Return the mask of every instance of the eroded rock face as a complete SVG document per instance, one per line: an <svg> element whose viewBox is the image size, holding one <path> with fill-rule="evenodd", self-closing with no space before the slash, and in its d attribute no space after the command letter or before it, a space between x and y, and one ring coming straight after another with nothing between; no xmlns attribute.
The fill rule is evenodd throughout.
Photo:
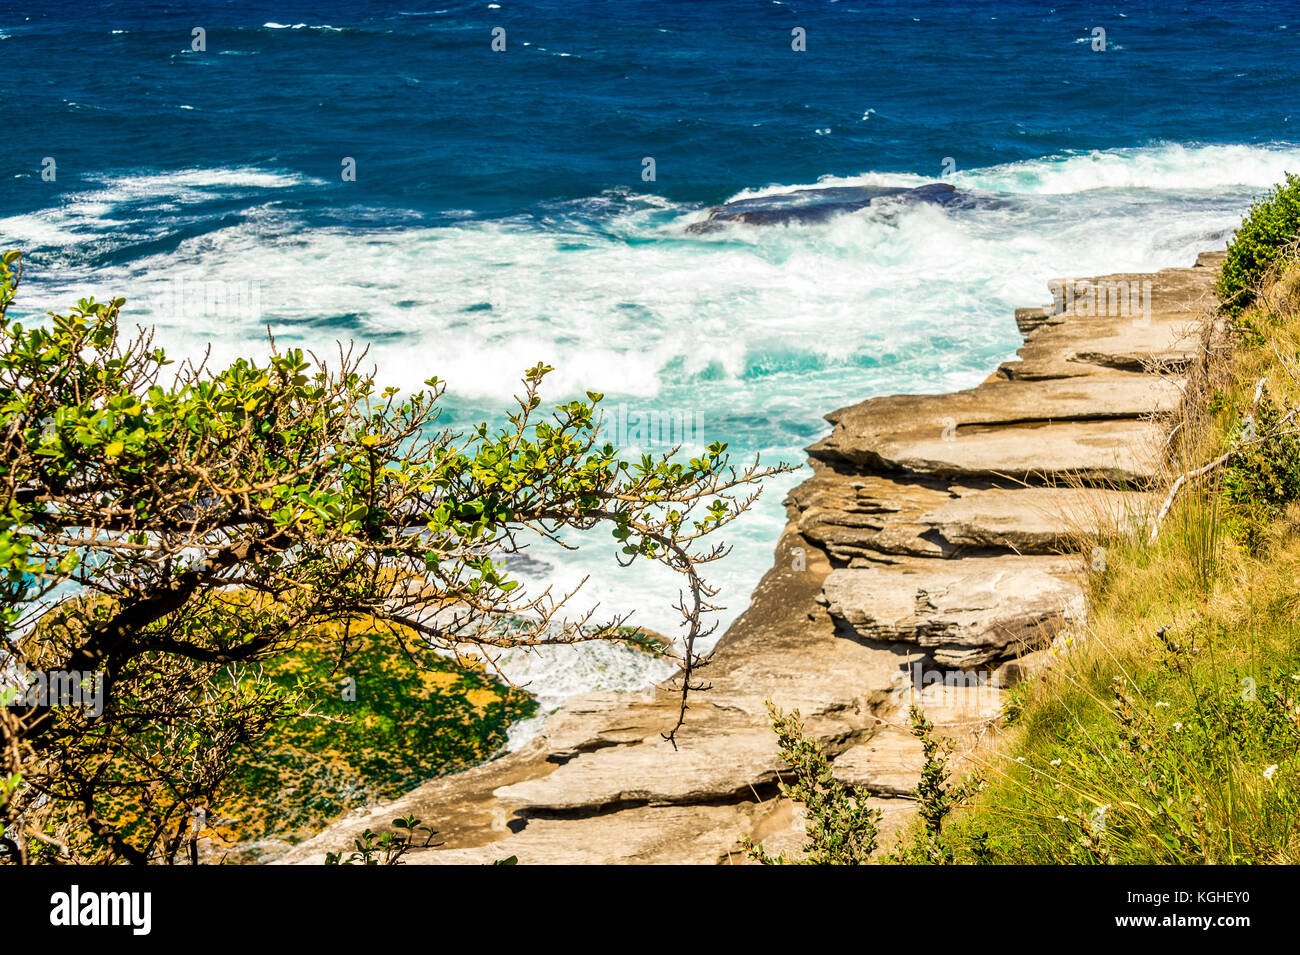
<svg viewBox="0 0 1300 955"><path fill-rule="evenodd" d="M907 726L908 707L915 702L957 744L958 764L996 737L1002 687L1042 662L1045 642L1082 612L1080 540L1097 527L1141 523L1150 512L1149 482L1182 387L1177 373L1197 345L1197 307L1207 303L1220 253L1202 256L1196 267L1135 276L1110 276L1084 283L1150 282L1150 320L1037 306L1016 313L1027 345L986 384L956 394L873 399L828 415L833 432L810 449L813 475L788 497L790 522L776 547L775 562L700 674L712 689L695 695L676 750L660 735L676 723L678 696L669 684L637 694L591 694L569 701L528 747L486 765L425 784L395 802L356 813L286 853L279 862L318 863L327 851L346 850L364 828L385 829L397 815L413 814L437 830L441 846L416 849L406 858L415 864L485 863L515 855L523 863L724 863L744 861L737 840L747 833L773 851L797 852L803 839L798 817L776 791L781 765L764 702L802 711L808 733L821 741L841 778L866 788L884 814L883 845L910 820L921 753Z"/></svg>
<svg viewBox="0 0 1300 955"><path fill-rule="evenodd" d="M740 856L733 833L751 828L754 821L750 814L735 806L669 806L626 808L619 812L583 818L545 817L530 818L520 831L499 843L412 853L404 861L415 864L438 865L488 865L514 855L520 865L709 864Z"/></svg>
<svg viewBox="0 0 1300 955"><path fill-rule="evenodd" d="M1212 275L1223 260L1224 253L1203 253L1194 268L1164 270L1151 274L1120 274L1083 279L1056 279L1048 284L1054 292L1054 303L1046 308L1020 310L1016 318L1027 340L1016 361L1003 364L997 373L1004 378L1027 381L1094 377L1108 370L1178 374L1195 357L1200 346L1206 310L1214 305ZM1116 307L1110 289L1128 290L1128 307ZM1074 299L1077 292L1090 292Z"/></svg>
<svg viewBox="0 0 1300 955"><path fill-rule="evenodd" d="M836 451L859 467L914 472L949 478L978 478L997 477L1015 480L1062 483L1075 481L1111 486L1147 487L1155 475L1155 455L1162 444L1166 431L1158 422L1137 420L1103 421L1067 421L988 426L975 425L957 426L949 437L936 433L916 432L882 436L848 449L841 446Z"/></svg>
<svg viewBox="0 0 1300 955"><path fill-rule="evenodd" d="M921 516L921 522L934 528L936 533L955 547L1001 549L1020 554L1060 553L1067 550L1080 538L1099 525L1136 526L1145 522L1153 502L1149 494L1089 488L1048 487L997 487L968 493L947 502Z"/></svg>
<svg viewBox="0 0 1300 955"><path fill-rule="evenodd" d="M1149 375L1114 372L1083 379L1067 379L1036 383L994 380L967 391L931 396L897 396L873 399L828 415L834 426L832 434L808 449L814 457L877 471L904 471L944 478L954 477L1085 483L1117 486L1142 485L1149 482L1165 429L1158 419L1172 413L1181 398L1181 381Z"/></svg>
<svg viewBox="0 0 1300 955"><path fill-rule="evenodd" d="M949 561L916 560L894 565L845 568L832 571L822 589L830 614L862 639L880 642L912 643L931 650L937 664L965 669L987 665L1045 644L1068 616L1079 614L1080 582L1070 560L1005 556Z"/></svg>
<svg viewBox="0 0 1300 955"><path fill-rule="evenodd" d="M722 719L702 721L700 733L682 734L675 747L657 735L630 744L595 751L580 759L570 760L546 776L503 787L493 793L501 802L544 810L575 810L587 807L607 807L630 804L691 805L737 796L751 785L765 787L775 782L783 764L779 757L775 737L752 720ZM720 761L717 755L725 750L728 759ZM663 772L664 765L673 765L672 773Z"/></svg>
<svg viewBox="0 0 1300 955"><path fill-rule="evenodd" d="M836 759L833 765L834 774L840 781L879 793L897 797L906 797L914 791L924 763L924 756L920 740L901 732L881 733L867 742L851 748Z"/></svg>

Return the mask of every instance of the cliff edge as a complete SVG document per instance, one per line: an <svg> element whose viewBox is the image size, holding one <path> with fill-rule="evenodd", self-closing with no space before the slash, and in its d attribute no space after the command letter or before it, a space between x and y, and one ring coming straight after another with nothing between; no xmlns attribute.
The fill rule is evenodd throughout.
<svg viewBox="0 0 1300 955"><path fill-rule="evenodd" d="M322 862L326 851L347 850L363 829L387 829L394 817L411 814L438 831L432 847L416 847L403 860L413 864L488 863L515 855L520 863L723 863L742 860L736 842L745 833L774 851L796 851L803 839L798 815L775 787L783 768L764 702L802 711L808 733L823 741L840 777L868 788L884 814L881 843L909 820L922 751L905 726L912 701L955 743L955 770L996 737L1004 687L1033 665L1084 611L1077 540L1099 522L1143 521L1151 510L1148 491L1182 392L1182 372L1199 351L1221 253L1202 253L1194 267L1054 282L1055 306L1017 310L1025 346L981 386L952 394L875 398L830 414L832 433L809 449L812 475L786 499L789 519L770 569L700 675L712 688L695 695L675 749L660 736L676 722L677 694L667 685L636 694L592 693L569 701L526 748L477 768L424 784L400 799L347 816L279 857L277 864Z"/></svg>

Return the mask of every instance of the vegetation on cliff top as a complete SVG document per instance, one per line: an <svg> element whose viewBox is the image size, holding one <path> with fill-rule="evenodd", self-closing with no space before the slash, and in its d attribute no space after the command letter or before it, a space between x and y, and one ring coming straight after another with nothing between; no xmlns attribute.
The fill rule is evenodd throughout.
<svg viewBox="0 0 1300 955"><path fill-rule="evenodd" d="M349 809L400 796L424 781L482 762L502 750L511 724L536 714L537 702L523 690L509 687L486 672L441 659L414 667L377 621L366 620L345 637L343 623L322 623L316 639L262 665L266 678L290 691L297 685L315 686L310 715L275 723L258 745L237 752L227 795L218 814L206 818L214 846L232 845L250 857L260 840L292 841L312 834ZM346 641L351 645L342 662L335 649Z"/></svg>
<svg viewBox="0 0 1300 955"><path fill-rule="evenodd" d="M1253 209L1231 247L1219 285L1230 321L1193 371L1166 466L1171 488L1186 474L1172 507L1153 533L1105 533L1092 543L1104 549L1105 560L1091 562L1088 626L1046 672L1016 689L1015 725L982 797L973 801L950 836L958 860L1015 863L1294 863L1300 861L1300 597L1294 585L1300 574L1300 267L1295 247L1300 231L1300 179L1292 178Z"/></svg>
<svg viewBox="0 0 1300 955"><path fill-rule="evenodd" d="M1229 316L1239 316L1251 306L1267 276L1276 271L1279 264L1295 253L1300 237L1300 176L1288 174L1285 181L1254 205L1235 234L1215 287L1224 311Z"/></svg>

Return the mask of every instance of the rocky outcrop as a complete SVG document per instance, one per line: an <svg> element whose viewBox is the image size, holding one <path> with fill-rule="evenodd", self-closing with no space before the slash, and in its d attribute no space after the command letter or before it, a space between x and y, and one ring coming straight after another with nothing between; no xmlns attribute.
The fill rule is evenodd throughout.
<svg viewBox="0 0 1300 955"><path fill-rule="evenodd" d="M1199 346L1198 332L1221 253L1203 255L1194 268L1073 281L1070 290L1151 285L1141 313L1116 316L1096 306L1096 295L1061 296L1055 308L1022 309L1016 316L1026 341L1019 355L978 388L953 394L876 398L831 414L832 433L810 449L812 474L787 500L790 521L777 545L775 565L757 586L748 609L721 639L703 676L713 686L695 696L675 749L660 736L675 721L677 697L666 685L636 694L592 694L570 701L550 720L543 734L522 750L472 770L425 784L397 801L352 815L285 854L280 862L316 863L369 827L380 829L409 812L439 831L432 844L407 856L413 864L485 863L515 855L521 863L722 863L741 860L736 841L746 833L775 851L798 849L802 836L800 817L776 792L782 765L763 702L801 710L809 732L824 743L840 778L865 786L884 814L884 838L908 823L921 755L905 724L908 705L915 701L957 744L957 773L994 735L1006 678L1022 673L1082 611L1080 542L1097 526L1144 520L1167 425L1181 395L1180 371Z"/></svg>
<svg viewBox="0 0 1300 955"><path fill-rule="evenodd" d="M810 188L737 200L709 209L707 218L686 227L689 234L709 233L734 224L761 226L821 223L841 215L866 211L886 219L905 206L920 204L935 205L950 209L981 208L998 208L1004 200L959 191L947 183L931 183L919 187L845 186Z"/></svg>
<svg viewBox="0 0 1300 955"><path fill-rule="evenodd" d="M1072 613L1080 613L1075 562L1066 559L1016 556L974 557L958 562L919 559L883 565L835 569L824 582L822 598L832 617L861 638L880 642L909 643L932 650L934 662L944 667L964 669L993 664L1042 644Z"/></svg>

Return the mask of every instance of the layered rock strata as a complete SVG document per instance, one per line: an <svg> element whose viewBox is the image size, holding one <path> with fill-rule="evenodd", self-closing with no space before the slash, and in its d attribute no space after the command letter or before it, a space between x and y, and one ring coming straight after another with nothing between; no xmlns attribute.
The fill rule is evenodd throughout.
<svg viewBox="0 0 1300 955"><path fill-rule="evenodd" d="M746 833L774 850L795 850L803 841L799 814L775 790L783 769L763 703L801 710L810 733L823 741L841 778L866 787L884 813L884 838L908 822L922 754L905 723L913 701L956 743L957 761L975 759L996 730L1001 688L1083 611L1080 574L1087 537L1096 527L1145 521L1163 444L1181 395L1181 373L1198 351L1220 253L1205 253L1194 267L1052 284L1072 290L1052 307L1017 311L1025 345L983 385L950 395L878 397L830 414L832 433L809 449L811 476L786 500L790 520L748 608L720 640L705 675L713 687L695 696L675 749L660 736L675 721L677 696L668 685L635 694L593 693L569 701L524 749L469 771L429 782L391 803L353 814L281 856L281 863L319 863L327 851L345 850L364 828L384 829L394 817L411 813L438 831L434 845L408 854L411 864L487 863L515 855L520 863L725 863L742 859L737 840ZM1124 307L1073 290L1139 288L1141 308Z"/></svg>

